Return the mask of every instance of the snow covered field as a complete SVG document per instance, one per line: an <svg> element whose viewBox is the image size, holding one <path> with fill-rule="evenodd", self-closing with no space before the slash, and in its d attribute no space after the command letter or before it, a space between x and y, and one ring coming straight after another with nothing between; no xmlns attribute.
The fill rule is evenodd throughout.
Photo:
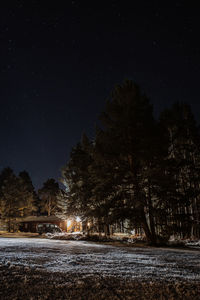
<svg viewBox="0 0 200 300"><path fill-rule="evenodd" d="M151 279L166 280L181 279L200 282L200 251L181 250L154 248L143 248L121 247L92 243L84 241L70 241L54 240L31 238L0 238L0 264L10 268L15 267L24 267L28 269L50 272L59 272L67 274L80 274L81 279L89 276L98 275L102 277L110 276L131 279L136 278L142 280Z"/></svg>

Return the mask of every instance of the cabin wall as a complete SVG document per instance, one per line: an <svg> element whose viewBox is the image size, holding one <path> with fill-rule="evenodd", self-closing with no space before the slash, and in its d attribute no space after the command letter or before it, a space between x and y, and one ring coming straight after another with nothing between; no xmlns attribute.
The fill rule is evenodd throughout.
<svg viewBox="0 0 200 300"><path fill-rule="evenodd" d="M25 222L21 222L19 229L20 231L25 232L29 232L36 233L37 231L37 225L40 224L53 224L59 226L62 230L66 230L66 226L65 221L51 221L45 220L47 221L40 221L42 222L35 221Z"/></svg>

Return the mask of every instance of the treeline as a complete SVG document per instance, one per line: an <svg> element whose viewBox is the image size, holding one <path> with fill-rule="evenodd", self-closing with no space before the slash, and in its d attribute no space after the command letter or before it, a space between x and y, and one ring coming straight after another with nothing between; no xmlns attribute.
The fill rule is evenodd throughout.
<svg viewBox="0 0 200 300"><path fill-rule="evenodd" d="M82 216L82 219L88 220L96 226L97 230L103 227L108 235L112 224L127 221L130 228L142 229L148 241L154 244L167 240L172 234L181 237L200 237L200 137L199 130L189 105L184 103L176 103L170 108L163 111L157 121L153 114L153 108L148 99L141 91L137 85L130 81L125 81L123 85L116 86L106 104L105 110L100 116L100 126L96 128L95 138L91 140L84 134L80 142L72 149L69 161L62 171L62 181L67 189L67 207L68 213Z"/></svg>
<svg viewBox="0 0 200 300"><path fill-rule="evenodd" d="M60 193L62 193L57 182L53 179L48 179L43 185L43 187L36 192L32 183L31 179L27 171L20 172L18 176L14 174L13 170L9 167L2 170L0 174L0 220L1 226L5 226L8 231L17 231L19 227L20 219L24 217L36 215L52 215L56 213L61 211L60 202Z"/></svg>

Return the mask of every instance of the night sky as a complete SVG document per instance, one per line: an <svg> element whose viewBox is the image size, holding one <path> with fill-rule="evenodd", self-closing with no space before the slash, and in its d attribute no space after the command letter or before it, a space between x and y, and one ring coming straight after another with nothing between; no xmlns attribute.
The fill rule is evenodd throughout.
<svg viewBox="0 0 200 300"><path fill-rule="evenodd" d="M199 119L200 104L199 99L199 83L200 73L199 10L194 6L189 5L190 1L160 1L159 6L153 1L35 1L15 1L9 0L0 2L0 147L0 170L7 166L13 168L16 173L25 169L29 172L36 188L40 187L44 181L51 177L57 180L60 176L60 168L67 163L71 149L80 139L84 131L92 138L94 131L94 126L99 114L104 109L105 101L115 84L122 83L125 78L131 79L139 84L154 105L156 117L163 108L169 106L175 101L186 101L190 103L198 121Z"/></svg>

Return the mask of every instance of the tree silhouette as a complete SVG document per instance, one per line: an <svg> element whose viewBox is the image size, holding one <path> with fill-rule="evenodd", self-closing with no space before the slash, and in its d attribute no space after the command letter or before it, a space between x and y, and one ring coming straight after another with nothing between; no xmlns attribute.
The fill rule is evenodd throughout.
<svg viewBox="0 0 200 300"><path fill-rule="evenodd" d="M49 179L44 183L42 188L38 190L38 194L40 198L40 209L41 213L45 213L49 216L52 215L54 215L57 210L57 203L58 199L57 196L59 192L59 186L57 182L53 179L51 179L53 178Z"/></svg>

